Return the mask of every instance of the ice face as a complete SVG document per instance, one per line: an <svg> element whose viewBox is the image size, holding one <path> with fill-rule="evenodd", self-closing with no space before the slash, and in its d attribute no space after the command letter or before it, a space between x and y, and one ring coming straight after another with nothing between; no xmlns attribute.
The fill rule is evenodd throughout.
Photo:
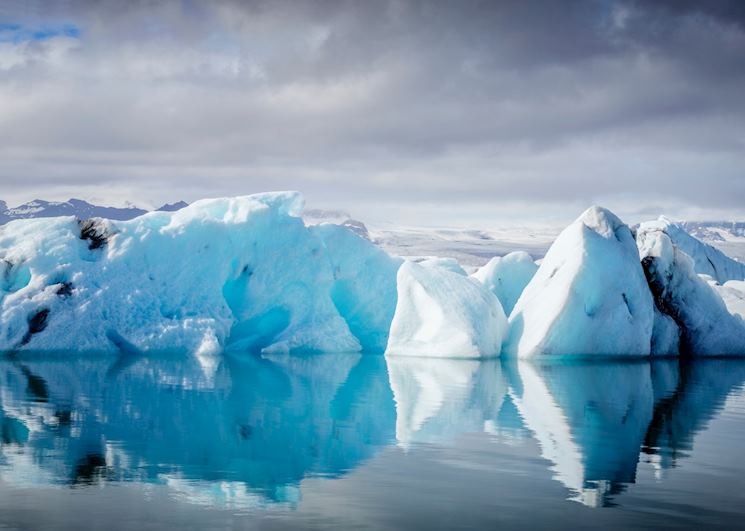
<svg viewBox="0 0 745 531"><path fill-rule="evenodd" d="M548 252L535 275L523 292L510 315L510 335L505 347L505 354L522 357L574 355L649 355L654 315L652 298L640 263L636 244L629 228L610 212L602 208L594 207L589 209L561 233Z"/></svg>
<svg viewBox="0 0 745 531"><path fill-rule="evenodd" d="M500 354L501 345L507 329L507 321L498 299L487 289L474 279L440 267L430 267L406 261L399 269L397 276L397 303L390 331L386 352L387 356L470 357L495 356Z"/></svg>
<svg viewBox="0 0 745 531"><path fill-rule="evenodd" d="M657 220L641 223L637 231L640 238L645 239L650 234L661 232L667 235L673 245L691 258L693 262L693 269L696 273L708 275L721 284L731 280L745 280L745 265L728 257L719 250L703 242L692 236L682 227L663 216Z"/></svg>
<svg viewBox="0 0 745 531"><path fill-rule="evenodd" d="M677 325L680 334L679 349L681 354L696 355L713 355L742 354L745 350L745 324L740 316L730 312L718 292L696 273L694 260L674 244L665 227L654 227L646 226L637 231L637 241L642 262L658 312L668 317L665 327L669 334L671 320Z"/></svg>
<svg viewBox="0 0 745 531"><path fill-rule="evenodd" d="M360 237L336 233L334 228L307 228L299 217L303 201L296 192L280 192L225 199L202 200L176 212L153 212L130 221L78 220L65 218L13 221L0 228L0 349L91 350L145 351L180 349L204 353L223 350L276 352L302 350L357 351L363 347L384 348L395 302L395 272L399 263ZM376 288L366 293L362 286Z"/></svg>
<svg viewBox="0 0 745 531"><path fill-rule="evenodd" d="M311 227L310 232L322 241L333 271L333 284L331 290L331 297L337 310L345 320L350 329L365 350L381 352L385 349L397 301L396 275L402 259L392 257L357 234L343 226L327 224Z"/></svg>
<svg viewBox="0 0 745 531"><path fill-rule="evenodd" d="M498 297L507 316L509 316L522 292L538 270L538 266L527 252L517 251L508 254L502 257L494 257L486 264L475 272L472 276L483 284Z"/></svg>

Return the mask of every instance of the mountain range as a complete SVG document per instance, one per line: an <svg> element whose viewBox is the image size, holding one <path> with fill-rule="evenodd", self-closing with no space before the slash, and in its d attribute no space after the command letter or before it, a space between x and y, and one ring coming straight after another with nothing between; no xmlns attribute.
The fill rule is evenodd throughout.
<svg viewBox="0 0 745 531"><path fill-rule="evenodd" d="M37 199L15 207L9 208L4 201L0 201L0 225L13 220L20 219L67 216L74 216L80 219L85 219L96 217L117 220L129 220L144 214L149 211L135 207L127 207L121 208L96 205L80 199L72 198L64 202L53 202ZM165 204L156 210L160 211L175 211L189 205L185 202L180 201L175 203Z"/></svg>

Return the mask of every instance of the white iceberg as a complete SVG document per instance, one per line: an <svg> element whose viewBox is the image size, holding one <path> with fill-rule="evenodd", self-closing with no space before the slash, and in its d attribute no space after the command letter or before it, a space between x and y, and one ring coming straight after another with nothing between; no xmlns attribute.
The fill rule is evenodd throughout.
<svg viewBox="0 0 745 531"><path fill-rule="evenodd" d="M500 354L501 345L507 329L507 319L496 296L474 279L440 267L430 267L407 261L399 268L397 276L397 301L385 355L441 357L469 357L496 356Z"/></svg>
<svg viewBox="0 0 745 531"><path fill-rule="evenodd" d="M535 275L523 292L510 316L510 335L505 347L505 353L519 357L577 355L649 355L654 317L653 302L639 259L637 248L630 229L610 211L593 206L562 232L549 250Z"/></svg>
<svg viewBox="0 0 745 531"><path fill-rule="evenodd" d="M516 251L501 257L494 257L471 276L478 280L497 296L505 312L509 316L521 294L535 274L538 269L538 265L529 254L523 251Z"/></svg>
<svg viewBox="0 0 745 531"><path fill-rule="evenodd" d="M202 200L176 212L153 212L129 221L88 220L82 223L71 217L13 221L0 228L0 350L33 349L128 351L183 349L203 353L229 349L260 351L358 351L364 346L384 346L394 303L388 299L394 292L396 263L371 243L353 235L341 236L335 228L307 228L299 216L304 202L297 192L280 192L225 199ZM360 286L375 288L367 293Z"/></svg>
<svg viewBox="0 0 745 531"><path fill-rule="evenodd" d="M665 315L678 327L680 334L679 350L681 354L698 355L721 355L745 353L745 323L741 317L730 312L722 298L713 287L695 272L694 261L672 241L665 226L642 225L637 232L637 241L642 262L658 312Z"/></svg>
<svg viewBox="0 0 745 531"><path fill-rule="evenodd" d="M658 220L641 223L637 230L639 234L654 232L664 232L675 246L691 258L693 262L693 268L696 273L709 275L722 285L729 280L745 280L745 265L727 256L722 252L714 247L703 242L691 236L682 226L661 215Z"/></svg>

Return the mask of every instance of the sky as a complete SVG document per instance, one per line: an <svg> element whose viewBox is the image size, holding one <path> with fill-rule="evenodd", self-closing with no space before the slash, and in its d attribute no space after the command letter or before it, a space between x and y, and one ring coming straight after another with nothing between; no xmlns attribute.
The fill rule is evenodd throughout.
<svg viewBox="0 0 745 531"><path fill-rule="evenodd" d="M663 214L688 219L745 219L745 2L668 0L448 1L155 1L0 0L0 198L12 205L38 197L56 201L75 196L107 204L153 206L166 202L287 189L302 190L309 206L344 209L365 220L444 225L495 224L528 219L572 219L592 203L610 207L630 222Z"/></svg>

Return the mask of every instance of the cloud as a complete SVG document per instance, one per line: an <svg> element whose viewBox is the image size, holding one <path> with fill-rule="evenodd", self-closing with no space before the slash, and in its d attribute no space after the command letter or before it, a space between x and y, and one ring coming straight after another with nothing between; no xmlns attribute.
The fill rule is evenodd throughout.
<svg viewBox="0 0 745 531"><path fill-rule="evenodd" d="M651 205L745 216L745 100L745 19L741 2L659 2L579 0L554 4L534 1L466 2L390 1L383 3L345 1L289 2L71 2L56 11L38 8L29 0L22 10L0 12L0 21L30 35L38 28L58 28L43 39L0 39L0 158L0 194L11 200L55 191L66 197L85 189L98 196L128 194L127 199L154 202L274 189L301 188L313 203L370 211L385 203L433 205L432 216L448 217L448 205L457 200L461 210L471 205L523 204L525 216L567 209L598 201L632 211Z"/></svg>

